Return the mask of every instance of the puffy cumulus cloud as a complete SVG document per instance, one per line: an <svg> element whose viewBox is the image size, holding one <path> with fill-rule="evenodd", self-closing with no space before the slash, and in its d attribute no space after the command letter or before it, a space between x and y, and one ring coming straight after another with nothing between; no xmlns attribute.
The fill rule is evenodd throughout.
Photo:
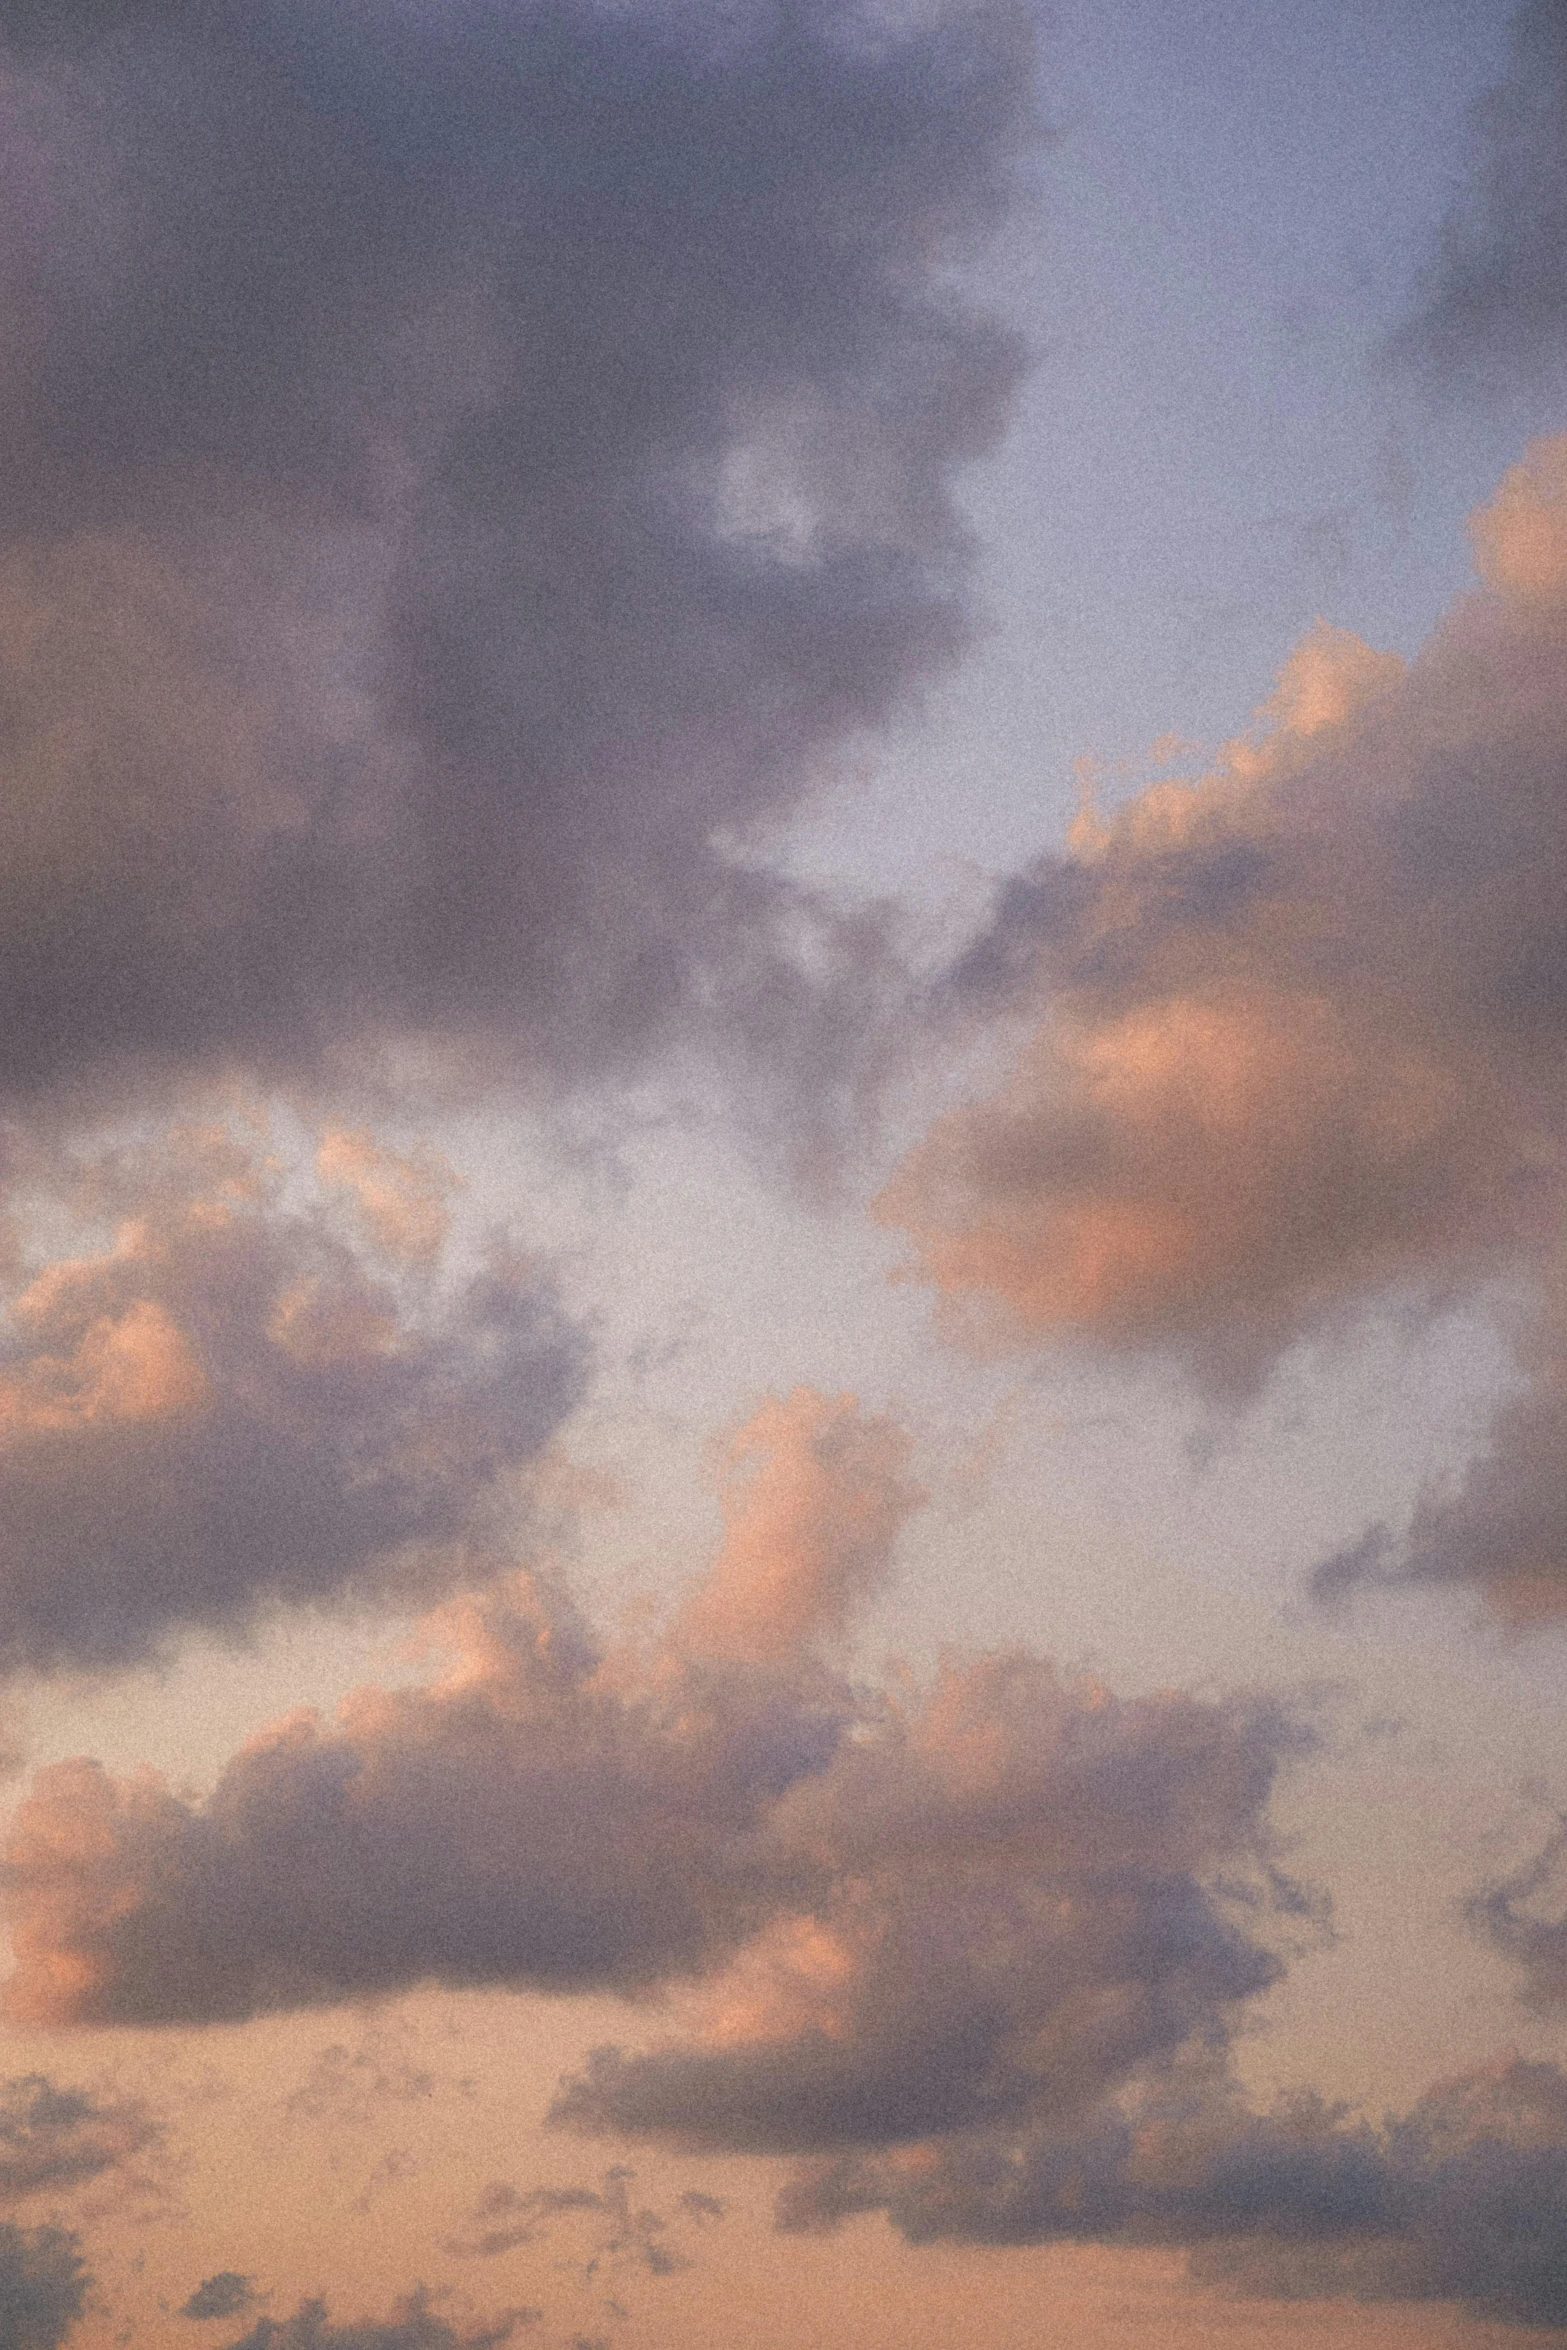
<svg viewBox="0 0 1567 2350"><path fill-rule="evenodd" d="M1 1088L238 1059L254 1073L361 1066L376 1042L481 1042L485 1077L509 1058L576 1072L622 1065L684 1013L753 1027L781 1068L795 1048L823 1072L849 1024L824 1017L792 933L805 904L731 853L746 829L790 810L830 756L963 646L968 538L950 495L954 468L994 440L1021 364L1014 342L954 293L954 264L998 218L1030 119L1029 13L1003 0L888 11L845 0L756 0L713 10L681 1L331 0L8 1L0 13L0 291L10 325L0 379ZM876 925L821 944L847 988L877 963Z"/></svg>
<svg viewBox="0 0 1567 2350"><path fill-rule="evenodd" d="M1256 1904L1266 1801L1288 1729L1274 1711L1172 1696L1120 1704L1095 1685L1067 1683L1039 1659L1013 1655L943 1672L932 1689L891 1710L876 1735L845 1744L831 1769L789 1796L790 1831L828 1866L811 1902L785 1905L707 1990L692 2036L639 2056L602 2048L555 2104L553 2119L576 2128L657 2135L696 2147L775 2152L917 2140L1000 2117L1076 2110L1138 2067L1221 2025L1230 2009L1274 1980L1279 1961L1256 1939L1253 1909L1227 1901L1215 1882L1228 1870Z"/></svg>
<svg viewBox="0 0 1567 2350"><path fill-rule="evenodd" d="M151 1653L181 1628L241 1628L265 1605L369 1594L404 1578L472 1572L510 1475L539 1451L579 1391L582 1353L536 1274L501 1260L463 1285L417 1282L347 1244L320 1194L291 1195L285 1172L216 1131L178 1137L99 1172L117 1228L107 1247L33 1268L11 1285L0 1335L0 1665L119 1664Z"/></svg>
<svg viewBox="0 0 1567 2350"><path fill-rule="evenodd" d="M680 1988L687 2037L638 2059L602 2050L556 2111L573 2125L670 2132L702 2144L793 2148L919 2135L996 2115L1073 2108L1195 2034L1213 2033L1278 1971L1261 1918L1273 1891L1265 1812L1278 1763L1301 1735L1274 1706L1168 1695L1123 1703L1024 1654L949 1664L930 1686L855 1686L803 1647L769 1658L683 1648L680 1626L645 1651L601 1646L556 1592L530 1579L447 1611L450 1669L429 1685L360 1691L328 1726L309 1713L287 1717L236 1754L206 1802L180 1798L151 1773L118 1778L86 1760L39 1772L18 1814L4 1869L16 1966L7 1994L13 2015L53 2024L194 2022L397 1990L423 1980L635 1993ZM863 1444L841 1430L835 1458L851 1516L879 1442L873 1421ZM786 1458L803 1405L796 1398L775 1431Z"/></svg>
<svg viewBox="0 0 1567 2350"><path fill-rule="evenodd" d="M1244 1396L1289 1345L1393 1294L1442 1299L1523 1269L1546 1300L1558 1290L1564 1106L1559 1076L1567 1033L1567 806L1559 786L1567 749L1567 440L1537 442L1474 526L1484 587L1459 603L1408 667L1320 624L1290 662L1258 732L1230 746L1211 776L1154 786L1105 818L1085 813L1070 845L1006 887L990 926L948 981L949 1007L966 1016L1039 1007L1044 1017L1003 1091L940 1121L888 1186L880 1212L914 1236L922 1268L960 1319L1002 1336L1067 1338L1179 1360L1215 1393ZM1497 1427L1495 1465L1479 1464L1462 1496L1432 1494L1394 1571L1468 1578L1537 1607L1567 1590L1567 1522L1556 1464L1563 1416L1557 1313L1545 1305L1523 1355L1531 1396Z"/></svg>
<svg viewBox="0 0 1567 2350"><path fill-rule="evenodd" d="M52 2226L26 2230L0 2222L0 2336L16 2350L56 2350L84 2309L90 2280L75 2234Z"/></svg>
<svg viewBox="0 0 1567 2350"><path fill-rule="evenodd" d="M389 2318L335 2323L322 2300L303 2301L291 2318L279 2320L263 2316L249 2332L229 2345L227 2350L496 2350L539 2317L534 2309L506 2311L476 2329L461 2332L436 2314L431 2293L420 2288L396 2305Z"/></svg>
<svg viewBox="0 0 1567 2350"><path fill-rule="evenodd" d="M723 1491L725 1538L719 1557L679 1619L680 1644L703 1653L776 1662L840 1629L889 1574L895 1537L922 1497L905 1474L910 1445L904 1432L888 1418L866 1418L850 1394L828 1399L801 1387L785 1399L770 1399L736 1435L729 1452Z"/></svg>
<svg viewBox="0 0 1567 2350"><path fill-rule="evenodd" d="M1486 380L1503 370L1560 363L1567 329L1567 27L1558 0L1527 0L1513 20L1508 70L1475 109L1468 170L1453 204L1416 311L1396 339L1396 349L1431 370Z"/></svg>
<svg viewBox="0 0 1567 2350"><path fill-rule="evenodd" d="M1012 2244L1063 2241L1191 2246L1195 2277L1254 2296L1459 2301L1474 2315L1539 2327L1567 2325L1567 2077L1557 2066L1514 2061L1435 2086L1407 2113L1376 2126L1304 2094L1257 2113L1222 2075L1176 2071L1132 2098L1104 2104L1070 2128L978 2133L889 2153L855 2154L802 2169L780 2199L779 2224L794 2229L831 2227L857 2211L883 2210L910 2239Z"/></svg>

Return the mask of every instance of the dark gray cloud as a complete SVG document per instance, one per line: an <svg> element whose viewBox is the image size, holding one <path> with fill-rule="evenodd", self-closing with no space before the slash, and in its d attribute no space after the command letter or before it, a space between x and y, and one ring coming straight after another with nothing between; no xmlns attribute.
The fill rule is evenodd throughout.
<svg viewBox="0 0 1567 2350"><path fill-rule="evenodd" d="M781 2198L779 2224L795 2229L831 2226L858 2211L883 2210L910 2240L1024 2244L1062 2241L1191 2246L1196 2278L1253 2295L1459 2302L1476 2316L1534 2326L1567 2326L1567 2075L1554 2065L1513 2062L1434 2087L1408 2113L1376 2126L1304 2096L1258 2114L1221 2078L1173 2078L1126 2104L1102 2106L1077 2127L1008 2134L988 2131L928 2146L917 2163L855 2154L803 2170Z"/></svg>
<svg viewBox="0 0 1567 2350"><path fill-rule="evenodd" d="M178 2314L188 2319L201 2321L227 2318L238 2314L253 2304L257 2298L253 2278L234 2271L221 2271L202 2281L181 2308Z"/></svg>
<svg viewBox="0 0 1567 2350"><path fill-rule="evenodd" d="M1567 348L1567 17L1559 0L1527 0L1513 21L1508 71L1476 106L1466 178L1446 220L1418 309L1394 342L1396 351L1431 372L1506 387L1517 383L1520 369L1556 370Z"/></svg>
<svg viewBox="0 0 1567 2350"><path fill-rule="evenodd" d="M0 2336L11 2350L56 2350L84 2309L90 2278L74 2234L51 2226L26 2231L0 2222Z"/></svg>
<svg viewBox="0 0 1567 2350"><path fill-rule="evenodd" d="M1539 1301L1519 1353L1529 1392L1505 1412L1461 1493L1430 1494L1405 1538L1333 1563L1331 1583L1373 1570L1474 1583L1516 1614L1556 1611L1567 1591L1567 1494L1560 1472L1564 1382L1559 1310L1567 1005L1567 829L1560 785L1567 739L1567 441L1537 441L1472 527L1484 588L1459 603L1408 667L1320 624L1291 659L1258 732L1231 745L1202 782L1156 784L1008 885L988 929L947 982L943 1012L964 1021L1038 1009L1044 1018L1001 1093L942 1120L888 1186L881 1212L909 1231L952 1316L1016 1340L1049 1338L1174 1361L1215 1395L1244 1400L1298 1340L1332 1334L1378 1302L1443 1304L1505 1278Z"/></svg>
<svg viewBox="0 0 1567 2350"><path fill-rule="evenodd" d="M538 1276L502 1259L463 1285L441 1284L438 1268L405 1261L429 1226L372 1190L385 1238L403 1237L402 1259L361 1247L323 1189L290 1197L278 1171L224 1137L197 1133L99 1170L100 1189L120 1222L110 1245L17 1278L0 1337L0 1667L117 1664L148 1655L181 1629L245 1627L263 1607L449 1584L482 1564L511 1477L539 1451L580 1391L583 1353Z"/></svg>
<svg viewBox="0 0 1567 2350"><path fill-rule="evenodd" d="M0 1085L15 1091L168 1063L357 1072L377 1039L483 1040L486 1078L507 1058L574 1070L624 1065L682 1013L750 1024L778 1060L843 1039L785 941L796 902L728 856L725 839L793 807L831 753L962 648L969 546L950 494L954 467L995 438L1020 364L1014 343L954 294L951 264L997 219L1030 112L1028 21L1008 0L959 0L899 17L846 0L754 0L722 12L657 0L459 0L433 11L382 0L212 0L83 9L14 0L0 23L15 60L0 89L0 289L12 327L0 389L0 746L8 781L0 827ZM837 943L843 984L877 954L874 927Z"/></svg>
<svg viewBox="0 0 1567 2350"><path fill-rule="evenodd" d="M1211 2034L1278 1973L1266 1911L1283 1891L1268 1858L1267 1804L1279 1762L1302 1735L1275 1705L1166 1696L1123 1703L1024 1654L951 1665L926 1691L854 1687L797 1647L783 1661L601 1648L556 1593L522 1582L448 1613L451 1671L427 1687L359 1692L332 1725L293 1715L237 1753L204 1803L81 1760L39 1773L17 1819L4 1870L14 1949L13 2013L55 2022L198 2022L399 1990L423 1980L569 1991L687 1985L688 2037L639 2059L604 2050L562 2097L558 2120L759 2149L879 2142L1028 2111L1078 2107L1194 2035ZM849 1511L861 1483L882 1496L881 1448L839 1442L831 1456Z"/></svg>

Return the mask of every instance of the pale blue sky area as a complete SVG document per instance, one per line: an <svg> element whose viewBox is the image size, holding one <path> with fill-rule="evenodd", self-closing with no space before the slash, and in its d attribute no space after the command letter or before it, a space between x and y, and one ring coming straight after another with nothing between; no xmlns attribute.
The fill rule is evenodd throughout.
<svg viewBox="0 0 1567 2350"><path fill-rule="evenodd" d="M1410 315L1465 163L1469 109L1504 68L1511 11L1505 0L1385 0L1357 9L1215 0L1173 11L1154 0L1064 0L1045 14L1040 103L1055 135L1029 173L1029 194L982 282L1038 353L1013 432L968 485L993 631L975 659L871 760L879 780L833 795L796 852L811 873L938 898L968 861L1001 870L1056 837L1073 804L1074 760L1132 761L1168 732L1207 747L1244 725L1291 647L1318 614L1409 654L1471 575L1464 519L1532 436L1565 421L1545 391L1520 387L1505 400L1423 380L1387 348Z"/></svg>

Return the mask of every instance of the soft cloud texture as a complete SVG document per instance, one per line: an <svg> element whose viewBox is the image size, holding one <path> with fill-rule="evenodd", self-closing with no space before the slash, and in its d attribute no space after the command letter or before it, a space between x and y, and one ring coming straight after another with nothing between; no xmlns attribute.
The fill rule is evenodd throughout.
<svg viewBox="0 0 1567 2350"><path fill-rule="evenodd" d="M804 901L733 860L725 841L794 807L831 755L963 646L969 542L950 495L954 468L994 440L1020 365L1014 342L954 293L951 266L999 217L1030 106L1027 14L998 0L892 14L841 0L756 0L716 16L659 1L458 0L434 10L374 0L59 7L37 0L0 16L0 288L10 326L0 394L0 727L8 782L0 828L0 1087L17 1096L77 1075L97 1085L173 1064L358 1075L376 1043L483 1041L483 1079L518 1061L577 1072L621 1065L686 1016L753 1027L781 1073L792 1049L826 1062L846 1023L812 1018L815 990L790 942ZM875 937L839 936L843 983Z"/></svg>
<svg viewBox="0 0 1567 2350"><path fill-rule="evenodd" d="M503 1259L463 1285L419 1287L390 1260L350 1247L320 1194L291 1199L280 1168L217 1132L186 1135L99 1171L117 1228L109 1245L22 1272L7 1301L0 1356L0 1666L115 1665L150 1654L183 1628L243 1628L268 1604L347 1598L470 1575L489 1543L508 1478L539 1452L580 1389L581 1351L536 1275Z"/></svg>
<svg viewBox="0 0 1567 2350"><path fill-rule="evenodd" d="M1527 0L1514 19L1508 73L1477 107L1468 172L1449 214L1419 309L1397 338L1397 349L1428 369L1499 385L1516 383L1521 370L1559 367L1567 334L1567 24L1557 0Z"/></svg>
<svg viewBox="0 0 1567 2350"><path fill-rule="evenodd" d="M1260 1931L1269 1903L1299 1901L1272 1868L1265 1812L1276 1770L1301 1735L1275 1704L1166 1695L1125 1703L1026 1654L951 1662L929 1687L852 1685L803 1645L798 1591L817 1588L822 1525L840 1517L849 1549L873 1565L907 1501L896 1434L850 1405L801 1394L765 1408L738 1448L760 1454L714 1571L717 1621L734 1622L728 1601L772 1592L787 1637L720 1654L681 1644L702 1593L647 1652L602 1647L559 1595L533 1580L448 1613L449 1672L425 1687L358 1692L331 1727L304 1713L264 1731L231 1761L206 1803L180 1798L150 1773L118 1780L89 1760L41 1771L18 1814L6 1861L17 2017L56 2023L202 2022L440 1982L634 1993L686 1985L685 2036L638 2058L603 2049L557 2103L557 2120L765 2150L889 2142L1002 2116L1074 2110L1193 2037L1221 2035L1235 2006L1274 1980L1279 1962ZM844 1592L830 1584L821 1630L836 1630Z"/></svg>
<svg viewBox="0 0 1567 2350"><path fill-rule="evenodd" d="M1544 2012L1567 2011L1567 1820L1563 1820L1537 1853L1497 1882L1482 1888L1469 1903L1470 1918L1520 1970L1522 1995L1528 2004Z"/></svg>
<svg viewBox="0 0 1567 2350"><path fill-rule="evenodd" d="M1257 2296L1457 2301L1477 2316L1535 2326L1567 2325L1567 2078L1557 2066L1514 2061L1433 2087L1408 2113L1376 2127L1306 2095L1254 2112L1222 2076L1176 2074L1128 2102L1101 2106L1076 2127L1010 2135L987 2132L889 2155L850 2156L803 2171L781 2198L780 2224L793 2229L830 2226L856 2212L881 2209L915 2242L952 2239L986 2243L1090 2242L1192 2246L1195 2278Z"/></svg>
<svg viewBox="0 0 1567 2350"><path fill-rule="evenodd" d="M866 1418L849 1394L828 1400L804 1388L768 1402L738 1434L729 1452L723 1489L725 1538L718 1558L681 1616L676 1636L682 1647L704 1654L778 1662L840 1631L889 1574L896 1535L921 1497L905 1473L909 1444L904 1432L888 1419Z"/></svg>
<svg viewBox="0 0 1567 2350"><path fill-rule="evenodd" d="M1084 814L1070 846L1006 888L991 926L951 978L949 1008L970 1016L1039 1005L1044 1020L999 1096L944 1118L887 1188L882 1213L908 1230L954 1314L991 1336L1066 1338L1177 1361L1214 1393L1246 1395L1288 1347L1388 1298L1442 1300L1521 1271L1535 1282L1542 1318L1522 1350L1533 1383L1460 1493L1429 1495L1392 1571L1480 1582L1499 1604L1525 1613L1557 1608L1567 1587L1567 1530L1558 1460L1567 1426L1555 1323L1562 1188L1562 1051L1567 1024L1567 823L1559 781L1567 751L1567 441L1537 442L1474 526L1483 588L1454 609L1409 668L1321 624L1289 662L1260 733L1235 743L1202 782L1157 784L1106 817Z"/></svg>

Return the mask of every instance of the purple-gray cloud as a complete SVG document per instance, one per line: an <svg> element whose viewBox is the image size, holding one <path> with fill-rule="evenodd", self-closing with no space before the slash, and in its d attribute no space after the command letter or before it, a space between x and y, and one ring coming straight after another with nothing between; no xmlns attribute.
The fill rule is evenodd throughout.
<svg viewBox="0 0 1567 2350"><path fill-rule="evenodd" d="M537 1274L504 1259L460 1285L440 1283L436 1265L414 1263L431 1231L418 1193L399 1225L393 1195L369 1194L401 1256L353 1246L325 1190L291 1201L262 1154L209 1134L130 1156L100 1176L120 1221L110 1245L37 1268L13 1282L0 1332L0 1668L119 1664L149 1655L187 1628L242 1629L269 1605L375 1596L468 1580L496 1545L509 1480L540 1451L581 1389L583 1350ZM363 1156L346 1161L364 1189ZM329 1174L345 1154L322 1152Z"/></svg>
<svg viewBox="0 0 1567 2350"><path fill-rule="evenodd" d="M0 288L10 326L0 394L0 725L8 784L0 824L0 1086L16 1097L76 1076L95 1086L189 1065L356 1077L379 1042L484 1046L475 1067L621 1068L685 1017L749 1026L776 1067L844 1040L785 938L801 900L734 860L726 843L795 806L830 757L963 647L970 544L951 497L954 468L995 439L1021 362L1013 341L954 293L952 265L996 222L1031 121L1028 13L1002 0L889 15L843 0L753 0L716 16L662 0L461 0L414 11L385 0L165 0L163 6L15 1L0 12ZM877 960L875 926L836 934L842 984Z"/></svg>
<svg viewBox="0 0 1567 2350"><path fill-rule="evenodd" d="M236 1753L205 1803L83 1760L40 1772L19 1812L4 1870L14 1949L13 2012L54 2023L191 2023L395 1991L422 1981L631 1992L685 1984L693 2009L688 2038L635 2060L602 2050L556 2111L577 2127L673 2131L697 2143L792 2149L908 2138L1022 2112L1072 2110L1227 2019L1278 1973L1264 1914L1292 1896L1270 1863L1266 1807L1278 1766L1303 1735L1277 1704L1166 1695L1125 1703L1026 1654L953 1662L924 1690L851 1685L801 1642L800 1588L819 1576L822 1526L855 1527L862 1573L904 1505L888 1484L899 1458L882 1424L797 1397L761 1413L737 1450L773 1449L735 1503L711 1584L723 1607L688 1603L649 1653L602 1646L559 1595L533 1580L449 1612L450 1671L429 1686L358 1692L333 1725L292 1715ZM744 1621L750 1648L682 1647L682 1629ZM775 1590L788 1644L756 1639L762 1590ZM843 1594L829 1585L821 1633L837 1629Z"/></svg>
<svg viewBox="0 0 1567 2350"><path fill-rule="evenodd" d="M1304 2095L1259 2114L1219 2075L1174 2076L1125 2103L1104 2105L1073 2126L1011 2133L986 2131L927 2146L916 2163L857 2153L803 2168L782 2196L778 2216L785 2229L827 2228L858 2212L881 2209L914 2242L1165 2244L1190 2247L1195 2278L1251 2295L1396 2301L1455 2300L1476 2316L1540 2327L1567 2326L1567 2077L1557 2066L1514 2061L1433 2087L1407 2114L1375 2126Z"/></svg>
<svg viewBox="0 0 1567 2350"><path fill-rule="evenodd" d="M1472 526L1483 589L1459 602L1408 666L1320 624L1291 659L1259 731L1232 744L1201 782L1158 783L1103 819L1086 812L1068 848L1007 885L986 931L947 982L943 1012L964 1020L1038 1011L1041 1022L1002 1092L941 1120L887 1187L881 1212L909 1232L949 1314L1014 1340L1051 1339L1170 1361L1218 1396L1245 1400L1294 1343L1337 1331L1379 1302L1450 1302L1506 1277L1539 1301L1519 1352L1529 1392L1506 1410L1461 1491L1428 1494L1406 1539L1373 1541L1329 1567L1330 1583L1372 1571L1474 1583L1515 1616L1558 1612L1567 1592L1567 1498L1559 1468L1567 1409L1559 1308L1564 1161L1562 1062L1567 1033L1567 834L1560 780L1567 749L1567 440L1537 441Z"/></svg>
<svg viewBox="0 0 1567 2350"><path fill-rule="evenodd" d="M1558 0L1526 0L1513 21L1508 71L1475 108L1466 174L1448 213L1417 309L1395 340L1395 351L1431 374L1496 387L1515 385L1521 372L1558 371L1567 337L1567 23Z"/></svg>

